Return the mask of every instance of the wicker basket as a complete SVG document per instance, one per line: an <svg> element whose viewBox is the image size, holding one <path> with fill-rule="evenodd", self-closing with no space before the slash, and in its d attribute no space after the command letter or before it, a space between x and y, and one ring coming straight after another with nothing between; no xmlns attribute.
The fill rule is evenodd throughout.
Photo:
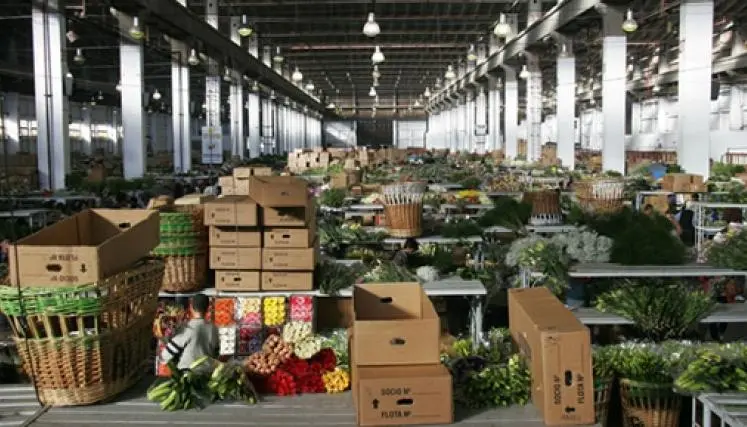
<svg viewBox="0 0 747 427"><path fill-rule="evenodd" d="M194 292L202 289L205 283L207 274L207 257L205 253L183 256L167 256L163 258L165 265L165 271L161 290L167 292Z"/></svg>
<svg viewBox="0 0 747 427"><path fill-rule="evenodd" d="M613 213L623 208L625 200L623 195L624 185L624 181L620 179L609 178L603 179L594 179L584 180L574 183L574 188L579 204L585 209L589 211L601 213Z"/></svg>
<svg viewBox="0 0 747 427"><path fill-rule="evenodd" d="M612 387L614 382L613 378L608 379L603 379L595 380L594 387L594 402L596 418L596 422L602 427L606 427L608 418Z"/></svg>
<svg viewBox="0 0 747 427"><path fill-rule="evenodd" d="M672 384L658 384L638 382L621 378L620 383L624 427L678 427L682 403L682 397L673 391Z"/></svg>
<svg viewBox="0 0 747 427"><path fill-rule="evenodd" d="M423 203L416 204L384 205L385 212L387 219L389 234L393 237L405 238L412 237L418 237L422 235L422 221Z"/></svg>

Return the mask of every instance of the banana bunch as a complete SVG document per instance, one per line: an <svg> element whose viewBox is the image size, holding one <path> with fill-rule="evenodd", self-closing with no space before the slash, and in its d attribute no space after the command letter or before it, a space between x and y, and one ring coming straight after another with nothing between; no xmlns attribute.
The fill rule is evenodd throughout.
<svg viewBox="0 0 747 427"><path fill-rule="evenodd" d="M223 400L242 401L248 404L254 404L258 402L258 395L251 382L241 366L220 363L213 372L208 382L207 386L212 396L213 401Z"/></svg>
<svg viewBox="0 0 747 427"><path fill-rule="evenodd" d="M205 376L194 371L203 365L210 358L204 357L192 363L189 369L179 370L173 362L168 363L172 374L170 378L162 382L155 384L147 391L147 398L151 401L159 403L162 410L168 411L185 410L196 408L200 409L204 408L206 399Z"/></svg>
<svg viewBox="0 0 747 427"><path fill-rule="evenodd" d="M697 359L688 364L684 372L675 379L675 388L680 391L696 393L701 392L747 392L747 367L741 358L734 359L722 356L711 351L707 351L700 354Z"/></svg>

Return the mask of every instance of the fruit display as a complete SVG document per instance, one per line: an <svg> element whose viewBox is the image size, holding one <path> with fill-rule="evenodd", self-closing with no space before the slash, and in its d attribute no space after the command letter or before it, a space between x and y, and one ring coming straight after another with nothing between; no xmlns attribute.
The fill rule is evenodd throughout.
<svg viewBox="0 0 747 427"><path fill-rule="evenodd" d="M290 322L306 322L310 323L313 321L314 303L314 299L312 296L304 295L294 295L289 297L290 315Z"/></svg>
<svg viewBox="0 0 747 427"><path fill-rule="evenodd" d="M218 328L219 334L219 343L220 341L219 354L222 355L231 355L235 354L237 343L237 332L236 327L230 326L228 327L222 327Z"/></svg>
<svg viewBox="0 0 747 427"><path fill-rule="evenodd" d="M263 315L264 325L272 327L282 326L286 320L286 302L284 297L265 297L263 300Z"/></svg>

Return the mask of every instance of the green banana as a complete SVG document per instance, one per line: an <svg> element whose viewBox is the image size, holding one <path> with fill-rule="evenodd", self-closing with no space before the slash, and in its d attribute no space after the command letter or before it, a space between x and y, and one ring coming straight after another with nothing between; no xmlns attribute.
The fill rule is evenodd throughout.
<svg viewBox="0 0 747 427"><path fill-rule="evenodd" d="M176 399L178 395L177 391L176 390L172 390L168 397L164 400L161 402L160 406L162 410L171 410L168 408L172 407L172 406Z"/></svg>
<svg viewBox="0 0 747 427"><path fill-rule="evenodd" d="M196 360L190 365L189 369L192 370L193 370L199 367L206 362L209 358L208 356L204 356Z"/></svg>

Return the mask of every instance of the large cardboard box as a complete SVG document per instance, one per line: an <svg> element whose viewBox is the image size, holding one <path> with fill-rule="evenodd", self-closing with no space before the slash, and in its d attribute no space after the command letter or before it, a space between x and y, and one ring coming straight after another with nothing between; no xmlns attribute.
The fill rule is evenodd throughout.
<svg viewBox="0 0 747 427"><path fill-rule="evenodd" d="M249 178L249 195L263 207L305 207L308 205L309 195L308 183L304 180L295 177L287 176L254 176Z"/></svg>
<svg viewBox="0 0 747 427"><path fill-rule="evenodd" d="M316 235L314 226L306 228L273 228L269 229L264 232L264 248L308 248L313 246Z"/></svg>
<svg viewBox="0 0 747 427"><path fill-rule="evenodd" d="M252 176L272 176L272 169L269 167L236 167L233 171L233 177L237 179L247 179Z"/></svg>
<svg viewBox="0 0 747 427"><path fill-rule="evenodd" d="M542 413L546 425L576 425L593 424L595 420L590 332L546 287L523 289L513 289L509 291L508 303L510 332L521 352L528 360L532 378L532 401Z"/></svg>
<svg viewBox="0 0 747 427"><path fill-rule="evenodd" d="M704 183L704 179L701 175L678 173L666 174L662 179L661 185L663 190L675 192L702 192L706 191L706 187Z"/></svg>
<svg viewBox="0 0 747 427"><path fill-rule="evenodd" d="M159 243L159 213L154 210L130 209L89 209L58 222L18 241L9 251L10 280L12 285L50 287L78 285L96 282L124 270L140 259L148 255Z"/></svg>
<svg viewBox="0 0 747 427"><path fill-rule="evenodd" d="M224 269L225 270L261 270L262 266L262 248L224 247L214 247L210 249L210 268L216 270Z"/></svg>
<svg viewBox="0 0 747 427"><path fill-rule="evenodd" d="M217 290L222 291L241 291L246 292L259 291L261 282L261 273L257 271L237 270L233 271L229 270L216 270L215 275L216 275L215 282Z"/></svg>
<svg viewBox="0 0 747 427"><path fill-rule="evenodd" d="M419 283L393 283L389 284L374 284L356 285L353 290L353 303L355 316L352 329L356 338L354 351L358 357L356 363L360 365L403 365L436 364L440 363L439 343L440 327L439 318L430 300Z"/></svg>
<svg viewBox="0 0 747 427"><path fill-rule="evenodd" d="M255 229L240 228L227 226L222 227L216 226L211 226L209 233L209 245L212 247L262 247L262 232Z"/></svg>
<svg viewBox="0 0 747 427"><path fill-rule="evenodd" d="M309 291L314 289L313 272L300 272L278 271L263 271L262 275L261 286L262 290L269 291Z"/></svg>
<svg viewBox="0 0 747 427"><path fill-rule="evenodd" d="M257 202L246 196L224 196L211 201L205 204L205 216L204 221L206 225L221 226L236 226L253 227L259 225Z"/></svg>
<svg viewBox="0 0 747 427"><path fill-rule="evenodd" d="M316 213L313 201L309 199L305 207L265 207L261 208L262 221L262 225L266 227L305 227L314 222Z"/></svg>
<svg viewBox="0 0 747 427"><path fill-rule="evenodd" d="M317 256L317 248L312 247L303 249L293 248L266 248L262 250L262 270L288 271L313 271L315 267Z"/></svg>

